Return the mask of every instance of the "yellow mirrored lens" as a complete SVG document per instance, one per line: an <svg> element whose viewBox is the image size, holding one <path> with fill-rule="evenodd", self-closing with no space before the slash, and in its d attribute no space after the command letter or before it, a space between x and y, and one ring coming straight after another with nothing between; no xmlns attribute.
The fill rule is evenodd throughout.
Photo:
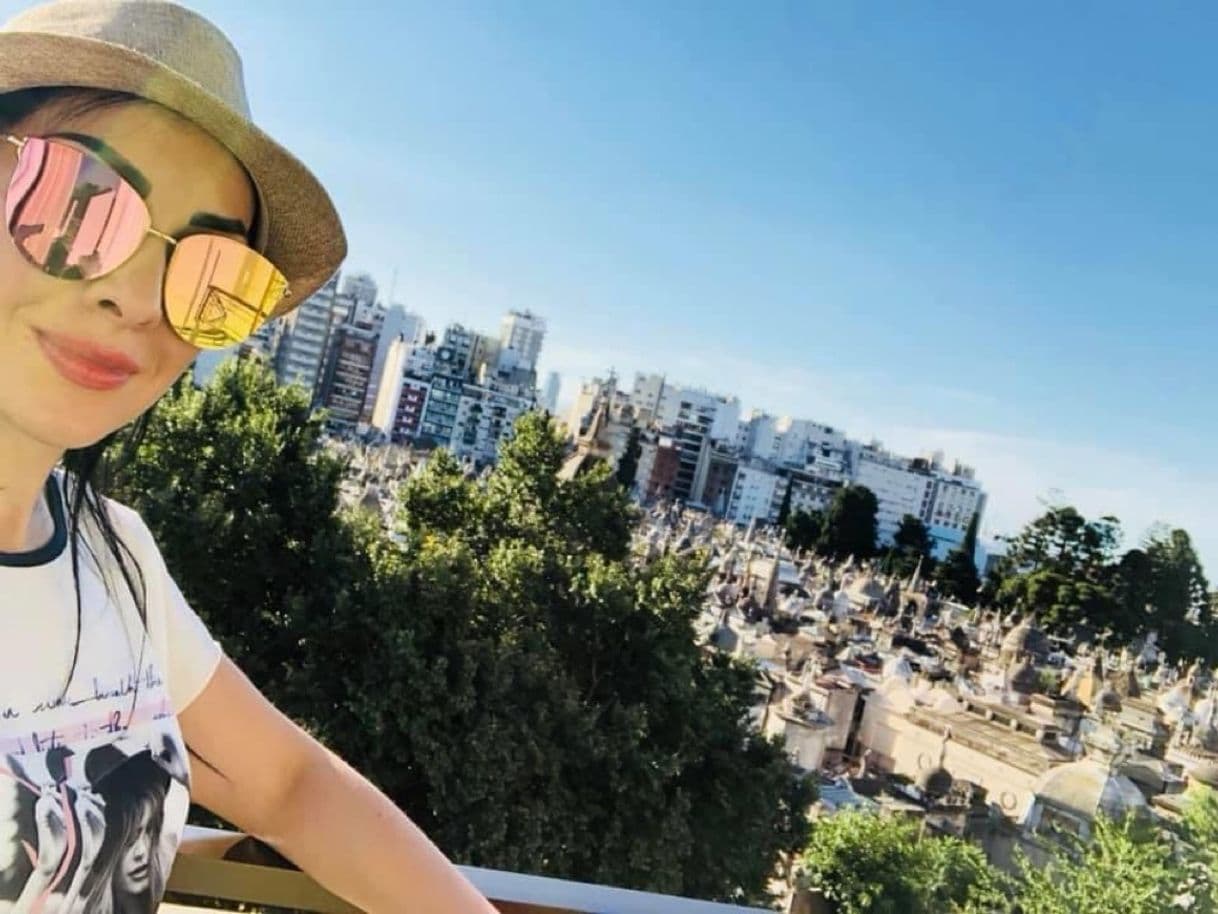
<svg viewBox="0 0 1218 914"><path fill-rule="evenodd" d="M171 326L184 341L203 349L225 348L245 340L263 324L283 299L288 284L282 273L260 254L236 240L217 235L193 235L179 241L175 247L166 274L164 294L166 315Z"/></svg>

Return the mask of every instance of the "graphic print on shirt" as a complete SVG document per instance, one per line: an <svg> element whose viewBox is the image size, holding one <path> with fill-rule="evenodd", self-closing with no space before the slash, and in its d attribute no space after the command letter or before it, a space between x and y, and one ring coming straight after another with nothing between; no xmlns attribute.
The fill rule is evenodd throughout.
<svg viewBox="0 0 1218 914"><path fill-rule="evenodd" d="M153 914L159 905L189 806L189 779L185 747L161 677L154 664L145 659L140 676L131 672L114 683L91 677L69 691L66 700L51 702L27 715L11 708L3 709L0 730L0 912L50 914ZM94 654L99 664L114 657Z"/></svg>

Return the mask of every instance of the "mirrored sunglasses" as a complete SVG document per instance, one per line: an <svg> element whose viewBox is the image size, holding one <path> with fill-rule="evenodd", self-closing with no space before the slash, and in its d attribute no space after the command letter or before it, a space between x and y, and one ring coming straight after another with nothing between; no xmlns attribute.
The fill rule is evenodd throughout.
<svg viewBox="0 0 1218 914"><path fill-rule="evenodd" d="M240 241L221 235L202 233L176 238L152 229L150 212L139 192L108 163L92 152L63 139L7 136L2 138L17 148L18 160L4 197L5 223L14 244L28 262L50 276L70 280L93 280L113 272L133 257L150 234L172 248L164 277L163 306L168 322L179 338L202 349L221 349L243 341L259 329L289 293L286 278L270 261Z"/></svg>

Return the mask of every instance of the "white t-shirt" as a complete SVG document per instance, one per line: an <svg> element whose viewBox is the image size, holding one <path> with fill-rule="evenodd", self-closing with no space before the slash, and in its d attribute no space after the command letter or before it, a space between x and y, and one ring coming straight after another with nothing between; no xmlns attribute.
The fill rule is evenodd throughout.
<svg viewBox="0 0 1218 914"><path fill-rule="evenodd" d="M62 478L49 479L46 494L56 532L45 546L27 553L0 553L0 912L155 912L179 841L189 805L189 759L176 718L202 691L222 658L221 650L172 580L148 529L134 511L109 502L113 525L139 565L146 591L146 628L109 550L99 540L92 549L79 549L80 603L79 650L76 587L66 527Z"/></svg>

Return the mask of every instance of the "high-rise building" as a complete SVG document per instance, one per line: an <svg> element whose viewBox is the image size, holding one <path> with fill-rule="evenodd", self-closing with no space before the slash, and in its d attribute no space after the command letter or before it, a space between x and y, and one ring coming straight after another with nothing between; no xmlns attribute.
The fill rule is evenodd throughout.
<svg viewBox="0 0 1218 914"><path fill-rule="evenodd" d="M450 445L462 393L469 380L474 357L479 346L479 334L458 324L451 324L445 329L444 336L434 353L434 372L430 380L431 386L420 427L420 439L434 446L446 447Z"/></svg>
<svg viewBox="0 0 1218 914"><path fill-rule="evenodd" d="M339 275L335 274L323 287L304 301L284 318L275 361L277 376L280 382L300 385L312 396L318 385L326 362L327 346L333 328L336 324Z"/></svg>
<svg viewBox="0 0 1218 914"><path fill-rule="evenodd" d="M528 311L512 311L508 312L501 324L500 342L503 350L512 350L520 354L522 366L535 371L547 328L543 318Z"/></svg>
<svg viewBox="0 0 1218 914"><path fill-rule="evenodd" d="M471 384L466 385L458 401L450 442L451 451L458 457L468 457L479 463L489 463L496 459L500 443L508 437L517 418L534 407L532 399L501 392Z"/></svg>
<svg viewBox="0 0 1218 914"><path fill-rule="evenodd" d="M418 344L403 333L390 342L371 419L371 425L396 444L413 440L420 435L423 417L430 393L435 364L434 350Z"/></svg>
<svg viewBox="0 0 1218 914"><path fill-rule="evenodd" d="M737 455L729 451L713 449L710 455L705 484L698 499L709 510L718 516L725 516L729 506L732 492L735 486L736 477L740 467L740 460Z"/></svg>
<svg viewBox="0 0 1218 914"><path fill-rule="evenodd" d="M804 468L831 452L841 452L846 446L845 432L808 420L801 420L788 417L777 418L762 412L755 412L743 422L739 442L746 455L784 466Z"/></svg>
<svg viewBox="0 0 1218 914"><path fill-rule="evenodd" d="M370 274L359 272L347 274L342 285L342 294L360 304L368 306L376 305L378 290L376 282Z"/></svg>
<svg viewBox="0 0 1218 914"><path fill-rule="evenodd" d="M949 471L938 466L934 467L935 477L935 486L922 518L934 543L934 556L942 560L952 550L962 545L970 523L976 513L979 527L986 505L986 494L975 480L972 468L957 465Z"/></svg>
<svg viewBox="0 0 1218 914"><path fill-rule="evenodd" d="M334 330L328 348L326 365L315 395L315 405L327 409L327 421L332 427L353 428L364 419L363 410L372 376L385 313L383 309L343 295L339 297L347 300L349 309L346 319Z"/></svg>
<svg viewBox="0 0 1218 914"><path fill-rule="evenodd" d="M501 340L493 336L475 332L472 339L467 376L476 384L490 384L499 370L504 351Z"/></svg>
<svg viewBox="0 0 1218 914"><path fill-rule="evenodd" d="M703 390L670 383L663 376L638 374L635 379L631 400L640 422L667 429L696 417L700 424L708 417L707 433L712 441L733 443L739 434L740 416L740 404L736 398L716 394Z"/></svg>
<svg viewBox="0 0 1218 914"><path fill-rule="evenodd" d="M671 436L662 433L648 432L643 436L635 482L636 489L642 501L672 498L674 481L679 468L680 448Z"/></svg>
<svg viewBox="0 0 1218 914"><path fill-rule="evenodd" d="M758 465L738 467L726 514L727 518L737 524L747 524L754 520L765 523L774 522L780 508L788 481L773 469Z"/></svg>
<svg viewBox="0 0 1218 914"><path fill-rule="evenodd" d="M983 514L986 497L971 468L958 465L949 470L943 466L941 453L910 459L890 454L874 443L869 445L852 445L850 457L851 468L850 482L865 486L875 494L878 502L877 527L879 545L890 544L905 515L912 515L923 522L931 536L934 556L942 560L951 549L961 544L974 513Z"/></svg>
<svg viewBox="0 0 1218 914"><path fill-rule="evenodd" d="M548 375L541 395L540 406L552 415L557 414L558 406L558 400L561 388L561 379L559 373L551 371Z"/></svg>
<svg viewBox="0 0 1218 914"><path fill-rule="evenodd" d="M658 413L660 400L665 384L665 377L658 374L646 374L638 373L635 377L631 398L632 404L641 424L650 425L655 419Z"/></svg>
<svg viewBox="0 0 1218 914"><path fill-rule="evenodd" d="M852 455L852 482L866 487L875 495L878 503L877 520L877 542L881 545L891 544L904 516L923 517L934 490L935 480L928 467L916 465L908 459L891 454L881 449L878 444L856 445Z"/></svg>
<svg viewBox="0 0 1218 914"><path fill-rule="evenodd" d="M401 304L393 304L385 311L367 395L364 406L364 420L370 421L376 402L390 346L399 338L404 338L412 345L421 340L426 328L422 317L407 311Z"/></svg>

